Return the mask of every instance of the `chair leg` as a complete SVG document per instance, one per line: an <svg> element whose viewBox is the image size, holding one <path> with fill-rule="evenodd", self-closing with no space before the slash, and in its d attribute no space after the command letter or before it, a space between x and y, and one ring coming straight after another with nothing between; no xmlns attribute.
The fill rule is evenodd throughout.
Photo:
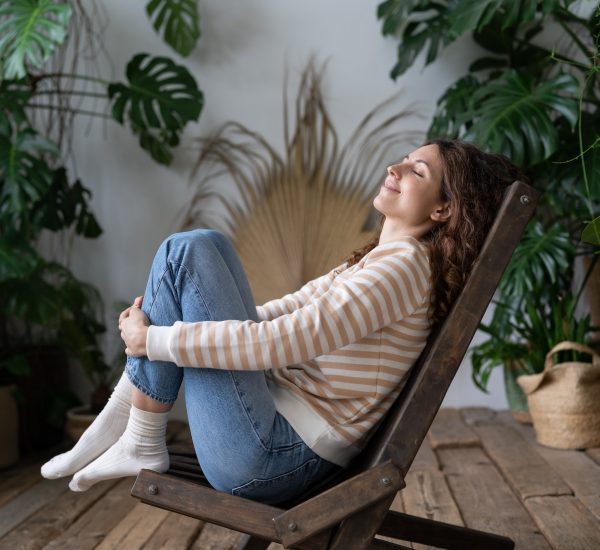
<svg viewBox="0 0 600 550"><path fill-rule="evenodd" d="M452 550L461 550L465 548L472 550L512 550L516 544L510 538L481 531L405 514L393 511L389 511L379 529L377 533L384 536L405 540Z"/></svg>

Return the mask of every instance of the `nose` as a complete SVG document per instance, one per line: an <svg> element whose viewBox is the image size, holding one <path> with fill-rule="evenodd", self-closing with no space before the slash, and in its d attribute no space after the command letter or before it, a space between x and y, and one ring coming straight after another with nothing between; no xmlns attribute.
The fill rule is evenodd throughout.
<svg viewBox="0 0 600 550"><path fill-rule="evenodd" d="M399 164L390 165L387 169L388 174L397 179L400 177L401 172L401 168Z"/></svg>

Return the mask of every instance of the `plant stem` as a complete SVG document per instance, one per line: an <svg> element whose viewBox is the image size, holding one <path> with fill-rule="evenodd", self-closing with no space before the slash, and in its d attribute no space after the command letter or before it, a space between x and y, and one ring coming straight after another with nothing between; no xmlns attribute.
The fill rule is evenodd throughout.
<svg viewBox="0 0 600 550"><path fill-rule="evenodd" d="M101 113L90 111L78 109L74 109L65 107L61 107L49 105L37 104L29 104L26 106L33 108L37 108L70 112L74 114L81 114L103 118L112 119L112 117L108 115Z"/></svg>
<svg viewBox="0 0 600 550"><path fill-rule="evenodd" d="M34 77L38 80L49 78L68 78L75 79L84 80L97 83L106 86L110 84L110 82L99 78L82 75L75 74L71 73L48 73Z"/></svg>
<svg viewBox="0 0 600 550"><path fill-rule="evenodd" d="M42 95L65 94L80 96L92 97L101 98L107 98L106 94L99 93L93 92L89 92L74 90L69 91L65 90L46 90L42 91L36 91L34 95Z"/></svg>

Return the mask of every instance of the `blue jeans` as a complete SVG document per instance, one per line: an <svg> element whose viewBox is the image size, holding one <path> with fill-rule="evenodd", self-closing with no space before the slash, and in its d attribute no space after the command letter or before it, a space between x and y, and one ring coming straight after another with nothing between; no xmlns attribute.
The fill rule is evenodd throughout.
<svg viewBox="0 0 600 550"><path fill-rule="evenodd" d="M195 451L204 474L215 489L272 504L295 498L312 485L339 467L316 455L277 411L267 387L264 372L232 371L204 368L179 367L172 362L152 361L145 357L127 359L126 372L133 385L146 395L162 403L172 403L176 400L181 383L185 379L185 395L188 419ZM170 326L179 321L228 320L257 320L256 308L247 279L235 250L225 236L213 230L201 229L172 235L160 246L152 264L142 308L154 325Z"/></svg>

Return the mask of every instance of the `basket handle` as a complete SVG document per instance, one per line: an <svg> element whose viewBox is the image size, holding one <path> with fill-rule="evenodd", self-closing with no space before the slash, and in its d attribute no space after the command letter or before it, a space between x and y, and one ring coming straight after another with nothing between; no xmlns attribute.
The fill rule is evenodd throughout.
<svg viewBox="0 0 600 550"><path fill-rule="evenodd" d="M592 364L597 367L600 367L600 355L593 349L585 345L579 343L568 341L562 341L553 347L546 355L545 362L544 371L550 370L554 365L552 359L552 355L560 351L573 350L588 354L592 356Z"/></svg>

